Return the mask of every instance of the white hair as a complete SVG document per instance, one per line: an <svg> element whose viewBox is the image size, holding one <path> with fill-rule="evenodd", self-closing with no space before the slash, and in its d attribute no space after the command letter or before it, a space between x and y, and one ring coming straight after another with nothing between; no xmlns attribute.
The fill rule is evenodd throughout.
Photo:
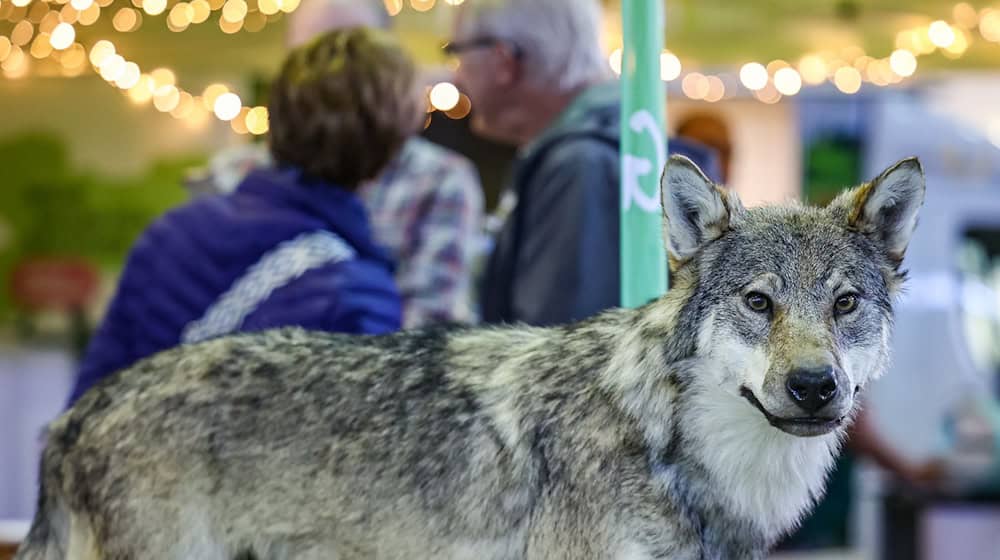
<svg viewBox="0 0 1000 560"><path fill-rule="evenodd" d="M608 65L602 49L602 8L598 0L468 0L460 22L464 38L490 37L509 41L521 51L528 79L539 85L553 86L562 91L568 91L608 76Z"/></svg>
<svg viewBox="0 0 1000 560"><path fill-rule="evenodd" d="M337 29L356 27L373 27L388 29L391 25L391 19L382 0L303 0L299 8L292 13L289 20L286 41L289 47L296 47L310 41L320 34Z"/></svg>

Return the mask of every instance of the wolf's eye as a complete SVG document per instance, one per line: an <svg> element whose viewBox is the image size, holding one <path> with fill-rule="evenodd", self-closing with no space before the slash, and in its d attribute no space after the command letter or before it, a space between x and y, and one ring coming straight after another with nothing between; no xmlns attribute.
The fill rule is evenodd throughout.
<svg viewBox="0 0 1000 560"><path fill-rule="evenodd" d="M837 298L835 302L835 310L837 314L841 315L849 313L856 309L858 302L857 296L853 294L846 294Z"/></svg>
<svg viewBox="0 0 1000 560"><path fill-rule="evenodd" d="M764 294L757 292L750 292L745 297L746 305L752 310L759 313L768 312L772 306L771 300Z"/></svg>

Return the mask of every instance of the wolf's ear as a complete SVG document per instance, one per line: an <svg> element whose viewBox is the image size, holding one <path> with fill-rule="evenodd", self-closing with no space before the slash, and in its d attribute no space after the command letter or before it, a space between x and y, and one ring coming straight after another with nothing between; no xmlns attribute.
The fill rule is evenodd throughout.
<svg viewBox="0 0 1000 560"><path fill-rule="evenodd" d="M742 211L742 206L737 196L718 187L709 180L697 165L685 156L674 155L669 158L661 180L661 197L663 216L663 234L667 250L673 262L680 262L690 257L703 245L718 238L727 230Z"/></svg>
<svg viewBox="0 0 1000 560"><path fill-rule="evenodd" d="M881 173L876 179L841 196L846 199L840 203L848 206L848 220L851 227L874 237L880 242L890 257L897 262L901 262L917 222L918 214L925 197L925 179L920 163L916 158L908 158L898 162Z"/></svg>

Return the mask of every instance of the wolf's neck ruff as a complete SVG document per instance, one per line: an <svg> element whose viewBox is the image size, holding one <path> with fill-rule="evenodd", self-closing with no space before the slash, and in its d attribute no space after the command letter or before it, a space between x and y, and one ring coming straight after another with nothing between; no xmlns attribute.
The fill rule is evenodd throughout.
<svg viewBox="0 0 1000 560"><path fill-rule="evenodd" d="M764 548L796 525L823 492L824 481L837 450L843 430L814 438L801 438L779 431L741 397L717 391L708 392L696 379L714 378L705 369L713 367L710 354L698 352L697 342L677 328L683 309L691 300L690 283L681 283L666 298L635 311L620 312L623 328L615 332L614 352L601 382L615 386L625 412L636 421L647 449L650 469L668 500L686 502L685 511L703 527L709 518L714 541L745 541L748 531L755 534ZM719 512L727 512L725 521L719 520Z"/></svg>

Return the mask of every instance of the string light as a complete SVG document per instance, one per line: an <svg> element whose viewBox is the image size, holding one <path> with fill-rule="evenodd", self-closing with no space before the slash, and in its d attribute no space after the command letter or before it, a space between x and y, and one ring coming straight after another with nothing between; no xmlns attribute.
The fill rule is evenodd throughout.
<svg viewBox="0 0 1000 560"><path fill-rule="evenodd" d="M611 68L614 73L620 75L622 71L623 49L617 48L610 54L609 59L609 63Z"/></svg>
<svg viewBox="0 0 1000 560"><path fill-rule="evenodd" d="M452 109L460 102L460 93L458 89L454 84L447 82L441 82L432 87L429 94L430 103L436 109L442 111L447 111Z"/></svg>
<svg viewBox="0 0 1000 560"><path fill-rule="evenodd" d="M115 30L121 32L131 32L135 31L140 27L141 21L140 12L132 8L124 7L117 11L112 20L112 24Z"/></svg>
<svg viewBox="0 0 1000 560"><path fill-rule="evenodd" d="M78 21L79 16L79 12L69 4L65 4L59 13L59 19L63 22L74 24Z"/></svg>
<svg viewBox="0 0 1000 560"><path fill-rule="evenodd" d="M112 82L120 78L125 69L126 62L122 56L117 54L112 54L103 60L99 67L101 77L107 81Z"/></svg>
<svg viewBox="0 0 1000 560"><path fill-rule="evenodd" d="M167 4L167 0L143 0L141 8L148 14L154 16L161 14L166 8Z"/></svg>
<svg viewBox="0 0 1000 560"><path fill-rule="evenodd" d="M697 72L691 72L684 77L682 81L682 90L690 99L703 99L708 95L710 88L709 79L704 75Z"/></svg>
<svg viewBox="0 0 1000 560"><path fill-rule="evenodd" d="M827 76L827 67L825 61L820 57L816 55L806 55L800 60L798 68L803 81L812 85L817 85L824 82Z"/></svg>
<svg viewBox="0 0 1000 560"><path fill-rule="evenodd" d="M708 102L713 103L721 100L725 95L725 84L719 77L712 75L707 77L708 89L703 99Z"/></svg>
<svg viewBox="0 0 1000 560"><path fill-rule="evenodd" d="M981 15L979 23L979 30L984 39L993 42L1000 42L1000 10L986 9Z"/></svg>
<svg viewBox="0 0 1000 560"><path fill-rule="evenodd" d="M251 134L259 135L264 134L269 130L269 116L267 107L258 106L251 109L246 116L246 127Z"/></svg>
<svg viewBox="0 0 1000 560"><path fill-rule="evenodd" d="M764 87L753 92L753 94L758 100L767 104L773 104L777 103L781 100L782 96L777 90L773 84L767 83Z"/></svg>
<svg viewBox="0 0 1000 560"><path fill-rule="evenodd" d="M224 121L229 121L235 118L239 115L242 106L242 102L239 96L231 92L226 92L218 96L213 105L213 110L217 118Z"/></svg>
<svg viewBox="0 0 1000 560"><path fill-rule="evenodd" d="M280 9L277 0L258 0L258 10L263 14L268 16L276 14L280 12Z"/></svg>
<svg viewBox="0 0 1000 560"><path fill-rule="evenodd" d="M163 85L156 89L153 96L153 103L155 108L162 112L170 112L176 108L180 99L180 92L174 85Z"/></svg>
<svg viewBox="0 0 1000 560"><path fill-rule="evenodd" d="M855 68L851 66L845 66L838 69L834 75L834 85L842 92L848 94L853 94L860 90L862 80L860 72Z"/></svg>
<svg viewBox="0 0 1000 560"><path fill-rule="evenodd" d="M47 13L38 26L40 32L49 33L50 35L55 28L61 22L58 11L52 10Z"/></svg>
<svg viewBox="0 0 1000 560"><path fill-rule="evenodd" d="M12 46L10 51L3 61L0 65L5 71L12 71L24 63L25 56L21 48L17 46Z"/></svg>
<svg viewBox="0 0 1000 560"><path fill-rule="evenodd" d="M455 107L448 111L445 111L445 115L451 119L455 120L459 120L464 118L470 114L472 107L471 100L466 94L460 94L460 98L458 103Z"/></svg>
<svg viewBox="0 0 1000 560"><path fill-rule="evenodd" d="M242 107L238 112L237 116L230 120L229 121L231 129L238 134L243 135L248 134L249 132L246 122L247 117L250 109L246 107Z"/></svg>
<svg viewBox="0 0 1000 560"><path fill-rule="evenodd" d="M235 23L244 19L248 12L248 8L247 3L243 0L228 0L223 7L222 12L222 19L231 23Z"/></svg>
<svg viewBox="0 0 1000 560"><path fill-rule="evenodd" d="M219 26L222 31L227 34L234 34L238 32L242 29L245 20L239 20L235 22L231 22L224 19L220 18L219 22Z"/></svg>
<svg viewBox="0 0 1000 560"><path fill-rule="evenodd" d="M143 104L148 102L152 99L154 87L155 84L150 76L146 75L141 75L139 81L135 85L128 89L128 95L131 100L138 104Z"/></svg>
<svg viewBox="0 0 1000 560"><path fill-rule="evenodd" d="M10 53L13 46L9 39L4 36L0 36L0 62L4 61Z"/></svg>
<svg viewBox="0 0 1000 560"><path fill-rule="evenodd" d="M127 62L121 76L115 81L115 85L124 90L128 90L136 86L139 82L141 78L141 71L138 65L133 62Z"/></svg>
<svg viewBox="0 0 1000 560"><path fill-rule="evenodd" d="M67 23L59 23L52 32L49 40L52 47L53 48L60 51L67 49L75 42L76 34L74 27Z"/></svg>
<svg viewBox="0 0 1000 560"><path fill-rule="evenodd" d="M948 46L943 49L943 53L947 58L956 59L963 55L969 46L969 39L966 31L962 30L956 30L955 34L955 38L951 45Z"/></svg>
<svg viewBox="0 0 1000 560"><path fill-rule="evenodd" d="M297 9L300 3L300 0L278 0L278 5L281 12L286 13L290 13Z"/></svg>
<svg viewBox="0 0 1000 560"><path fill-rule="evenodd" d="M34 34L34 27L28 20L22 20L16 24L10 35L10 39L13 44L20 47L28 44L31 40Z"/></svg>
<svg viewBox="0 0 1000 560"><path fill-rule="evenodd" d="M980 12L964 1L952 7L953 23L943 20L901 31L896 36L896 49L885 59L874 58L855 45L831 53L803 55L795 67L779 58L766 63L750 62L740 68L739 81L763 102L775 102L783 96L797 95L804 84L817 85L829 78L842 93L857 93L865 80L879 86L896 83L916 72L918 56L941 49L943 55L955 59L965 54L974 38L966 30L977 29L985 40L1000 41L1000 10L986 9ZM75 22L86 26L98 21L102 7L109 7L114 0L52 0L52 4L27 0L0 0L0 6L16 7L12 14L0 12L16 24L9 38L0 36L0 62L5 62L4 75L23 75L29 63L26 52L41 60L53 55L53 63L38 66L38 71L50 75L61 66L65 76L81 72L88 52L76 42ZM139 67L116 53L108 41L99 41L90 51L89 59L101 76L127 92L132 100L152 99L157 108L185 120L198 112L205 119L211 110L237 130L244 128L250 133L262 129L260 114L265 108L234 107L232 98L240 99L221 85L222 93L198 98L178 88L172 72L169 87L164 87L159 76L141 74ZM167 27L174 31L184 31L190 24L206 22L214 11L220 11L219 28L228 33L260 31L277 16L297 10L301 0L221 0L132 0L132 4L151 15L167 13ZM725 97L726 84L719 76L690 72L680 86L689 97L712 102ZM431 90L431 105L454 118L463 118L471 109L471 102L451 84L441 83ZM133 32L141 23L141 12L124 6L116 11L112 24L117 32ZM677 79L683 71L678 56L664 50L660 57L660 76L665 82ZM404 0L383 0L389 15L398 15L404 7ZM434 8L437 0L410 0L410 6L419 12ZM614 50L608 60L615 73L621 73L622 49ZM443 0L449 6L463 5L464 0Z"/></svg>
<svg viewBox="0 0 1000 560"><path fill-rule="evenodd" d="M402 11L403 7L403 0L384 0L384 4L387 11L390 16L396 16Z"/></svg>
<svg viewBox="0 0 1000 560"><path fill-rule="evenodd" d="M660 73L662 81L670 81L674 80L680 76L682 69L681 63L677 56L669 52L663 52L660 56Z"/></svg>
<svg viewBox="0 0 1000 560"><path fill-rule="evenodd" d="M194 9L191 5L185 2L179 2L172 7L168 16L168 22L179 28L185 28L193 22L195 14Z"/></svg>
<svg viewBox="0 0 1000 560"><path fill-rule="evenodd" d="M164 86L172 86L176 85L176 75L170 69L161 67L162 68L157 68L150 72L149 75L152 79L155 85L154 90Z"/></svg>
<svg viewBox="0 0 1000 560"><path fill-rule="evenodd" d="M944 20L938 20L931 23L928 29L928 36L932 42L936 47L943 48L949 47L955 40L955 34L951 27Z"/></svg>
<svg viewBox="0 0 1000 560"><path fill-rule="evenodd" d="M790 66L786 61L778 59L773 60L766 65L766 69L769 75L773 76L779 70Z"/></svg>
<svg viewBox="0 0 1000 560"><path fill-rule="evenodd" d="M192 14L191 22L194 24L204 23L209 17L211 13L211 8L207 0L193 0L190 4L192 10Z"/></svg>
<svg viewBox="0 0 1000 560"><path fill-rule="evenodd" d="M768 82L768 73L766 68L758 62L751 62L742 66L739 73L740 80L747 89L754 91L764 88Z"/></svg>
<svg viewBox="0 0 1000 560"><path fill-rule="evenodd" d="M914 55L910 51L903 49L896 49L890 56L889 61L891 70L899 76L904 77L911 76L915 71L917 67L917 61Z"/></svg>
<svg viewBox="0 0 1000 560"><path fill-rule="evenodd" d="M108 57L115 54L115 47L110 41L104 40L100 40L95 43L91 49L89 58L91 63L96 67L100 67L103 61Z"/></svg>
<svg viewBox="0 0 1000 560"><path fill-rule="evenodd" d="M194 110L194 100L192 95L185 91L179 91L178 98L176 106L170 111L170 115L178 119L184 119L190 112Z"/></svg>
<svg viewBox="0 0 1000 560"><path fill-rule="evenodd" d="M12 51L0 66L2 68L4 76L9 79L18 79L24 77L30 68L30 63L29 59L19 47L14 47Z"/></svg>
<svg viewBox="0 0 1000 560"><path fill-rule="evenodd" d="M435 4L435 0L410 0L411 7L416 11L420 12L424 12L428 11L433 8Z"/></svg>
<svg viewBox="0 0 1000 560"><path fill-rule="evenodd" d="M794 69L789 67L779 69L775 72L773 81L777 91L786 96L792 96L796 94L800 91L802 84L802 80L800 74Z"/></svg>
<svg viewBox="0 0 1000 560"><path fill-rule="evenodd" d="M43 32L37 35L32 43L29 51L32 56L37 59L43 59L49 56L53 51L50 34Z"/></svg>
<svg viewBox="0 0 1000 560"><path fill-rule="evenodd" d="M101 11L101 6L95 3L86 9L87 10L80 11L77 20L81 25L88 26L94 24L99 19Z"/></svg>
<svg viewBox="0 0 1000 560"><path fill-rule="evenodd" d="M222 84L211 84L203 91L202 98L205 109L212 111L218 98L229 91L228 87Z"/></svg>
<svg viewBox="0 0 1000 560"><path fill-rule="evenodd" d="M958 25L966 29L973 29L978 25L979 17L976 9L966 2L960 2L953 7L953 18Z"/></svg>

